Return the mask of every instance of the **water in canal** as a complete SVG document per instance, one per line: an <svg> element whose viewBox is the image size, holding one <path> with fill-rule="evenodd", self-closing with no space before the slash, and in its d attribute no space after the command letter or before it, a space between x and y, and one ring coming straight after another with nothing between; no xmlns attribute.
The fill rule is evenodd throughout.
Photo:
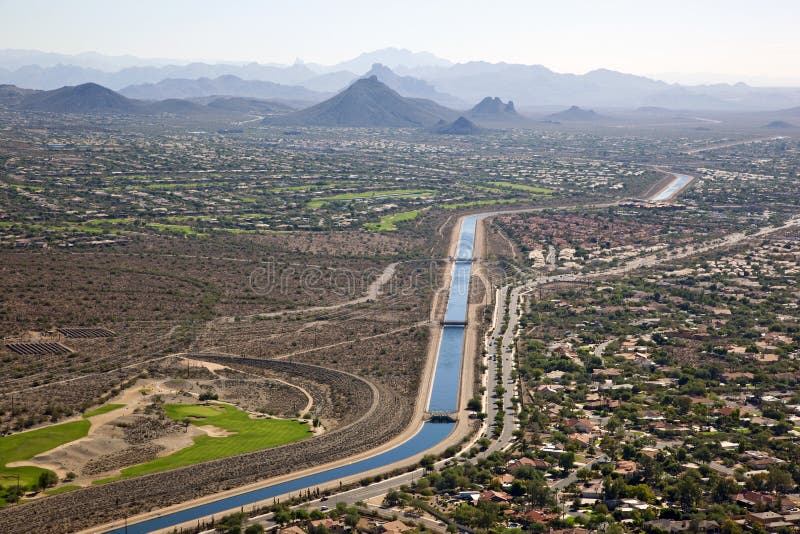
<svg viewBox="0 0 800 534"><path fill-rule="evenodd" d="M690 176L682 174L674 174L675 178L667 187L649 199L652 202L658 202L669 199L672 196L692 179Z"/></svg>

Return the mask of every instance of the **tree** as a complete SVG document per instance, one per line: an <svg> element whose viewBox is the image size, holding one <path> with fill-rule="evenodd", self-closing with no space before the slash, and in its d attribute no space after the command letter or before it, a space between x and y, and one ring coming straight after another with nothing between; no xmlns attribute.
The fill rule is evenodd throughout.
<svg viewBox="0 0 800 534"><path fill-rule="evenodd" d="M527 485L526 491L531 504L542 507L548 504L552 499L550 490L546 483L542 478L538 478L529 481Z"/></svg>
<svg viewBox="0 0 800 534"><path fill-rule="evenodd" d="M525 495L527 491L527 484L522 480L513 480L509 493L513 496L517 497Z"/></svg>
<svg viewBox="0 0 800 534"><path fill-rule="evenodd" d="M36 487L41 490L43 490L49 487L53 486L58 483L58 479L57 475L53 472L48 470L41 473L38 478Z"/></svg>
<svg viewBox="0 0 800 534"><path fill-rule="evenodd" d="M263 526L259 524L252 524L254 525L250 525L244 530L244 534L261 534L265 531L264 530Z"/></svg>
<svg viewBox="0 0 800 534"><path fill-rule="evenodd" d="M767 478L767 486L774 491L781 493L789 493L794 489L795 485L792 475L780 468L774 468L769 471Z"/></svg>
<svg viewBox="0 0 800 534"><path fill-rule="evenodd" d="M567 470L571 469L574 463L575 459L575 454L572 452L563 452L559 457L558 461L559 465L562 469Z"/></svg>
<svg viewBox="0 0 800 534"><path fill-rule="evenodd" d="M420 461L420 466L426 469L427 470L432 469L434 465L437 458L433 455L425 455Z"/></svg>
<svg viewBox="0 0 800 534"><path fill-rule="evenodd" d="M683 476L675 486L675 497L685 511L691 510L698 502L702 495L702 490L693 476Z"/></svg>
<svg viewBox="0 0 800 534"><path fill-rule="evenodd" d="M405 499L404 500L405 495L399 491L395 490L392 490L385 495L383 503L389 506L396 506L402 503Z"/></svg>
<svg viewBox="0 0 800 534"><path fill-rule="evenodd" d="M467 409L474 412L482 412L482 400L477 397L473 397L468 401L467 405Z"/></svg>
<svg viewBox="0 0 800 534"><path fill-rule="evenodd" d="M275 513L273 517L274 521L280 525L284 525L290 522L292 518L290 511L286 510L282 510Z"/></svg>
<svg viewBox="0 0 800 534"><path fill-rule="evenodd" d="M720 478L712 488L711 496L714 502L727 502L731 495L735 495L739 490L738 484L732 478Z"/></svg>
<svg viewBox="0 0 800 534"><path fill-rule="evenodd" d="M347 526L354 527L357 525L360 519L359 515L355 509L351 509L353 510L348 510L348 512L345 516L344 521Z"/></svg>
<svg viewBox="0 0 800 534"><path fill-rule="evenodd" d="M742 534L743 530L741 526L728 517L721 523L721 534Z"/></svg>

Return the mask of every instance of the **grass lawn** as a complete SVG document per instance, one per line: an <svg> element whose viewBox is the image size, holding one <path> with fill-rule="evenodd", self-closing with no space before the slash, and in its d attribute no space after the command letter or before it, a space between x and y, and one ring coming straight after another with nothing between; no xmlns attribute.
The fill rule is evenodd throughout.
<svg viewBox="0 0 800 534"><path fill-rule="evenodd" d="M554 193L554 191L550 189L522 184L513 182L499 181L495 181L493 182L487 182L491 185L498 187L507 189L511 189L529 192L536 194L549 195Z"/></svg>
<svg viewBox="0 0 800 534"><path fill-rule="evenodd" d="M66 485L48 490L47 489L44 493L48 495L54 495L71 491L82 488L81 486L75 485Z"/></svg>
<svg viewBox="0 0 800 534"><path fill-rule="evenodd" d="M307 205L310 208L315 209L321 207L328 202L360 199L364 199L380 197L412 197L429 196L435 193L433 190L408 189L392 190L366 191L355 193L346 193L318 199L310 201Z"/></svg>
<svg viewBox="0 0 800 534"><path fill-rule="evenodd" d="M197 236L202 237L206 235L198 232L195 228L185 225L164 224L158 223L147 223L147 227L155 230L159 232L181 236Z"/></svg>
<svg viewBox="0 0 800 534"><path fill-rule="evenodd" d="M168 416L177 420L187 420L196 426L211 425L235 433L225 437L211 437L204 435L195 438L193 445L169 455L149 462L124 469L120 477L98 481L98 483L152 473L277 446L305 438L311 433L307 424L292 420L268 419L251 419L248 414L232 406L222 404L190 405L167 404L165 409Z"/></svg>
<svg viewBox="0 0 800 534"><path fill-rule="evenodd" d="M414 210L412 211L402 212L380 217L380 222L374 223L370 223L364 224L366 228L373 231L393 231L397 230L396 222L397 223L416 219L422 210Z"/></svg>
<svg viewBox="0 0 800 534"><path fill-rule="evenodd" d="M494 199L492 200L483 200L467 202L446 204L438 206L440 208L449 210L463 208L475 207L487 205L518 203L523 201L520 199Z"/></svg>
<svg viewBox="0 0 800 534"><path fill-rule="evenodd" d="M39 475L47 470L35 467L23 467L9 468L4 466L8 463L29 459L39 454L52 449L58 446L81 438L87 435L91 424L87 419L73 422L60 424L11 435L0 438L0 484L4 486L15 485L17 474L20 478L20 485L31 486L37 482Z"/></svg>
<svg viewBox="0 0 800 534"><path fill-rule="evenodd" d="M101 415L120 408L124 407L126 404L108 404L87 412L83 414L83 418L86 419L99 415Z"/></svg>

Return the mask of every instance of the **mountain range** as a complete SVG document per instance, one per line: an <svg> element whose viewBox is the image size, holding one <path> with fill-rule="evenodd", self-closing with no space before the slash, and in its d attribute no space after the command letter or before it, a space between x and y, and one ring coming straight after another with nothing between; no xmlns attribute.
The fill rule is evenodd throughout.
<svg viewBox="0 0 800 534"><path fill-rule="evenodd" d="M289 87L287 100L317 102L341 90L366 73L373 74L402 95L430 99L440 104L463 109L468 102L476 102L488 95L495 95L527 109L578 104L583 107L636 109L645 106L684 110L744 111L784 109L800 105L800 89L752 87L742 83L689 86L667 83L645 77L601 69L582 74L557 73L543 66L475 61L455 64L425 52L414 52L390 48L362 54L353 59L329 66L298 62L291 65L247 63L208 63L163 64L161 60L137 60L126 56L114 58L96 55L63 56L25 51L0 51L0 82L35 89L49 89L92 82L142 98L160 98L178 96L167 91L144 96L142 84L154 84L153 92L164 88L158 84L166 80L216 80L230 76L246 81L260 81ZM277 97L278 93L266 91L232 96ZM117 70L103 70L104 65L128 65Z"/></svg>
<svg viewBox="0 0 800 534"><path fill-rule="evenodd" d="M317 102L331 95L317 92L301 86L285 85L266 81L254 80L245 80L233 75L225 75L214 78L185 79L169 78L156 83L152 83L128 86L119 92L126 97L144 100L161 100L171 98L196 98L220 95L266 99L289 100L304 102Z"/></svg>
<svg viewBox="0 0 800 534"><path fill-rule="evenodd" d="M235 97L213 97L192 101L181 99L167 99L155 101L147 101L132 99L94 83L89 83L76 86L67 86L49 91L22 89L9 85L0 85L0 105L19 110L51 113L84 114L145 115L160 115L167 114L194 118L211 117L240 117L254 114L265 115L290 112L294 109L281 103Z"/></svg>

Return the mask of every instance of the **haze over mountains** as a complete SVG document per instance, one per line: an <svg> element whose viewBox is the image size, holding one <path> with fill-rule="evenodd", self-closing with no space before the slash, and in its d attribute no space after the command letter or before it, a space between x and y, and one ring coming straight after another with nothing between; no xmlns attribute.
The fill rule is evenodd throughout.
<svg viewBox="0 0 800 534"><path fill-rule="evenodd" d="M577 105L582 107L634 109L645 106L655 106L669 109L735 111L784 109L800 105L800 89L751 87L745 84L690 86L671 84L639 76L601 69L580 75L556 73L543 66L476 61L454 64L426 52L417 53L390 48L363 54L353 59L329 66L311 64L275 65L232 63L211 64L199 63L165 65L162 60L140 60L126 56L114 58L92 53L72 56L26 51L0 51L0 82L33 89L50 89L91 82L143 99L181 98L207 96L212 92L237 96L318 102L345 88L356 79L370 73L404 96L432 99L440 104L461 109L491 94L525 109L548 107L554 109ZM248 87L246 82L261 82L273 84Z"/></svg>
<svg viewBox="0 0 800 534"><path fill-rule="evenodd" d="M295 85L286 85L260 80L245 80L233 75L225 75L215 78L183 79L169 78L153 84L132 85L121 90L120 93L130 98L146 100L161 100L171 98L196 98L220 95L266 99L291 100L310 102L317 102L330 95L310 90L304 87Z"/></svg>

